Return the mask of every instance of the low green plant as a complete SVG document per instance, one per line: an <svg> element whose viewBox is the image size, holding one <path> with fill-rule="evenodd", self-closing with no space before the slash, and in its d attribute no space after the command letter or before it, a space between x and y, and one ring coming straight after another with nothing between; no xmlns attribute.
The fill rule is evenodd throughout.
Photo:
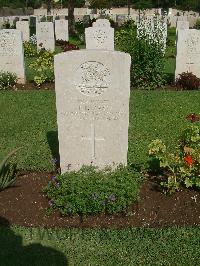
<svg viewBox="0 0 200 266"><path fill-rule="evenodd" d="M16 164L12 164L9 162L10 158L21 148L18 148L9 153L5 158L0 164L0 191L1 191L10 186L16 181Z"/></svg>
<svg viewBox="0 0 200 266"><path fill-rule="evenodd" d="M170 152L162 141L163 140L157 139L152 141L149 146L150 165L154 168L153 170L157 172L164 177L161 181L161 185L165 187L169 193L174 192L179 189L182 184L188 188L191 187L195 187L200 188L200 122L200 116L195 114L189 114L186 118L193 123L193 124L186 128L183 132L180 139L179 145L174 153Z"/></svg>
<svg viewBox="0 0 200 266"><path fill-rule="evenodd" d="M103 170L100 170L94 167L88 167L84 166L77 172L74 171L53 177L51 182L45 187L44 191L49 201L49 210L58 209L62 215L79 214L83 215L100 213L105 212L110 214L113 213L118 213L127 210L128 206L138 198L140 177L139 173L127 167L120 166L114 171L108 168Z"/></svg>
<svg viewBox="0 0 200 266"><path fill-rule="evenodd" d="M54 80L54 64L53 66L54 60L54 53L53 53L50 51L43 49L42 48L38 54L38 58L29 64L29 68L33 69L35 73L34 80L34 81L39 88L43 83L48 82L50 82Z"/></svg>
<svg viewBox="0 0 200 266"><path fill-rule="evenodd" d="M0 90L12 89L13 87L17 82L17 75L15 73L7 72L0 72Z"/></svg>
<svg viewBox="0 0 200 266"><path fill-rule="evenodd" d="M196 29L200 30L200 20L199 18L196 22L195 27Z"/></svg>
<svg viewBox="0 0 200 266"><path fill-rule="evenodd" d="M35 45L30 42L25 41L23 44L24 44L24 53L25 57L36 57L37 55L37 49L36 45Z"/></svg>

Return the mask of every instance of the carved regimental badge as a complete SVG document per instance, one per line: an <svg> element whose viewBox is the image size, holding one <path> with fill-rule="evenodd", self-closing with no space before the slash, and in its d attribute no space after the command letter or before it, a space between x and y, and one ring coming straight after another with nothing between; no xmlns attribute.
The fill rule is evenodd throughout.
<svg viewBox="0 0 200 266"><path fill-rule="evenodd" d="M102 94L106 91L110 84L110 72L108 68L106 66L99 62L91 61L90 61L83 63L77 70L74 78L74 82L76 89L86 96L92 96L90 97L98 96Z"/></svg>

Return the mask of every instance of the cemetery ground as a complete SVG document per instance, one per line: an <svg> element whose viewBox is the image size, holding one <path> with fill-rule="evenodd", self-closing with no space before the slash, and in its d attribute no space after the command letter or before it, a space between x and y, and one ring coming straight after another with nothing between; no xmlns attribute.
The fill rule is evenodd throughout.
<svg viewBox="0 0 200 266"><path fill-rule="evenodd" d="M52 263L60 261L59 265L67 265L63 258L63 254L70 264L88 265L92 260L93 265L112 265L112 263L148 265L152 263L156 265L195 265L199 258L199 229L194 227L199 225L200 204L198 191L182 189L171 196L164 195L152 178L142 178L143 182L140 192L140 199L132 205L128 214L122 214L111 216L100 215L87 217L70 216L63 218L56 214L48 216L45 209L48 205L48 201L41 191L54 174L54 169L50 161L58 152L55 98L54 91L3 91L0 99L1 113L1 137L1 159L14 147L24 147L14 158L20 170L15 185L1 192L0 196L1 238L0 242L1 248L1 258L9 259L9 263L20 261L22 265L26 265L27 259L32 260L40 258L40 265L49 265L44 255L46 251ZM130 110L129 147L128 159L129 163L144 167L148 161L148 145L152 139L161 138L173 149L180 132L188 122L185 117L189 112L199 113L198 91L131 91ZM13 255L13 249L18 255ZM28 253L24 252L27 248Z"/></svg>
<svg viewBox="0 0 200 266"><path fill-rule="evenodd" d="M176 147L180 134L188 124L186 116L192 113L199 113L198 91L155 90L155 91L131 90L130 108L128 165L140 172L140 179L135 181L135 200L127 211L116 215L103 214L86 216L71 215L63 217L56 211L50 216L47 211L48 201L44 194L43 189L56 173L56 168L52 158L58 158L58 137L56 119L54 83L47 83L40 89L32 90L36 88L29 83L24 88L19 86L16 91L2 91L0 99L1 123L0 162L13 147L23 147L11 160L17 163L18 170L16 184L0 192L0 256L5 265L29 265L26 261L34 261L35 265L111 265L118 263L122 265L194 265L199 263L199 219L200 208L199 191L194 189L186 189L181 187L179 191L171 195L165 195L155 176L145 171L148 167L148 146L152 140L158 138L163 140L172 151ZM173 78L175 60L174 29L169 35L172 42L171 48L168 47L166 58L166 73ZM34 73L26 67L28 81L32 81Z"/></svg>

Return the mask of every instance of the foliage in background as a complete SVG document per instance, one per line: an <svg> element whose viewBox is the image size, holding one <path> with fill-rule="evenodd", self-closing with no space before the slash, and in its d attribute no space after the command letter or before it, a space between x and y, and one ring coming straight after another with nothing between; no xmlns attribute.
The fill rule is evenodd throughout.
<svg viewBox="0 0 200 266"><path fill-rule="evenodd" d="M200 126L199 119L200 121L200 116L195 114L189 114L186 118L193 123L195 123L185 129L182 134L180 140L179 147L175 153L168 151L165 144L159 139L153 140L149 146L150 163L153 167L155 172L155 167L157 164L157 171L167 177L160 184L165 187L171 193L179 189L181 185L185 185L187 188L192 187L196 187L200 189Z"/></svg>
<svg viewBox="0 0 200 266"><path fill-rule="evenodd" d="M0 90L12 89L13 87L17 82L17 75L15 73L7 72L0 72Z"/></svg>
<svg viewBox="0 0 200 266"><path fill-rule="evenodd" d="M37 55L37 49L36 45L32 44L32 42L27 42L26 40L23 44L24 48L24 56L27 57L36 57Z"/></svg>
<svg viewBox="0 0 200 266"><path fill-rule="evenodd" d="M124 7L128 5L129 3L131 7L138 9L157 8L159 7L166 8L172 7L183 10L189 10L200 11L200 2L197 0L158 0L123 0L91 0L90 2L92 3L95 8L100 6L100 8L104 8L105 6ZM23 0L0 0L0 8L2 7L21 8L26 7L26 3L29 7L38 8L42 6L42 4L50 2L52 7L60 8L61 6L61 1L63 7L68 7L68 4L69 0L61 0L57 1L47 0L27 0L29 1ZM85 0L75 0L74 2L74 6L77 7L83 7L85 3Z"/></svg>
<svg viewBox="0 0 200 266"><path fill-rule="evenodd" d="M54 80L54 53L51 52L44 49L41 49L38 54L38 56L34 61L29 64L29 67L35 71L34 81L38 87L44 83L46 82L50 82Z"/></svg>
<svg viewBox="0 0 200 266"><path fill-rule="evenodd" d="M138 172L133 171L133 169L121 166L119 166L115 171L111 171L111 169L99 170L94 167L82 167L79 171L66 173L52 178L52 180L44 190L49 200L49 205L50 209L58 209L62 215L79 214L83 215L100 213L105 212L110 214L113 213L118 213L123 211L127 211L130 204L137 200L139 189L140 176Z"/></svg>
<svg viewBox="0 0 200 266"><path fill-rule="evenodd" d="M179 75L179 76L176 80L176 84L177 86L183 88L181 89L190 90L200 89L200 79L193 74L193 73L188 72L184 72Z"/></svg>
<svg viewBox="0 0 200 266"><path fill-rule="evenodd" d="M133 21L128 21L116 32L115 39L115 43L119 50L126 52L130 54L132 59L131 74L131 83L133 87L151 89L158 87L160 87L165 83L164 66L163 46L154 38L154 39L149 40L149 37L145 35L143 29L141 33L137 38L137 32L136 27Z"/></svg>
<svg viewBox="0 0 200 266"><path fill-rule="evenodd" d="M11 164L9 161L12 156L20 149L18 148L9 153L1 163L0 161L0 191L1 191L10 186L16 181L16 164Z"/></svg>

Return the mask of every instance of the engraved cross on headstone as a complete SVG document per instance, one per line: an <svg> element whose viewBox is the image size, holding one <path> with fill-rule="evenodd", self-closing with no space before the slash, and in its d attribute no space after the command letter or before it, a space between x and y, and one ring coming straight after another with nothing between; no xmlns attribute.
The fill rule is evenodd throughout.
<svg viewBox="0 0 200 266"><path fill-rule="evenodd" d="M189 57L189 62L186 63L188 67L188 72L193 72L191 70L191 66L195 64L191 61L191 57Z"/></svg>
<svg viewBox="0 0 200 266"><path fill-rule="evenodd" d="M82 137L82 141L87 140L85 141L90 141L91 143L91 160L94 161L92 160L96 159L96 142L99 141L105 141L105 139L101 137L96 137L96 133L95 124L91 124L91 136L89 137Z"/></svg>

